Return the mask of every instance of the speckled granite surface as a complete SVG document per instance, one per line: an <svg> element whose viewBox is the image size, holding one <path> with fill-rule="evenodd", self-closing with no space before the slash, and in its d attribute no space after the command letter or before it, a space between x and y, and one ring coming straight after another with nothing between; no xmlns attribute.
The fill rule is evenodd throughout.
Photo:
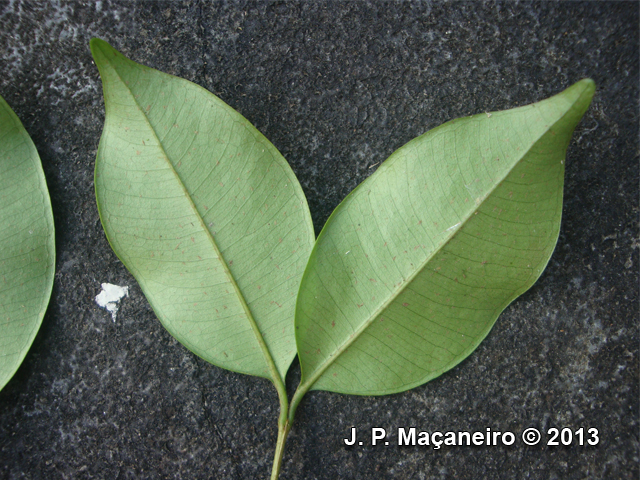
<svg viewBox="0 0 640 480"><path fill-rule="evenodd" d="M287 446L282 479L638 479L638 66L638 3L290 2L26 2L0 1L0 92L20 117L40 152L52 196L57 232L57 266L53 296L41 330L23 366L0 394L0 479L251 479L268 477L276 435L277 397L268 382L223 371L194 357L163 330L135 282L109 248L99 222L93 192L93 166L104 115L100 81L87 44L93 35L104 39L136 61L188 79L211 90L253 122L288 159L307 194L317 232L337 203L398 146L451 118L539 101L588 76L599 85L594 101L568 149L562 233L553 258L538 283L504 312L490 335L471 357L437 380L406 393L385 397L355 397L315 392L303 402ZM528 427L598 428L600 443L596 446L526 447L519 438L513 446L452 447L397 447L395 431L400 427L431 431L522 431ZM115 321L93 302L103 281L132 287ZM344 447L352 425L362 431L382 426L392 433L390 446ZM299 369L293 368L288 380L294 388Z"/></svg>

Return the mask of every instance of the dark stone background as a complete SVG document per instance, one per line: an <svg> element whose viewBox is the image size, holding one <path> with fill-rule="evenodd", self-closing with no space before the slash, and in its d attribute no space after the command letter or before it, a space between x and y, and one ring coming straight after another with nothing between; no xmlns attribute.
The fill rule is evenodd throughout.
<svg viewBox="0 0 640 480"><path fill-rule="evenodd" d="M133 60L188 79L209 89L252 121L287 158L304 188L318 232L337 203L394 150L421 133L455 117L540 101L588 75L599 85L594 99L568 150L562 231L556 251L538 283L506 310L485 342L462 364L431 383L402 394L383 397L355 397L314 391L302 404L286 450L282 479L638 479L638 344L638 56L639 4L635 2L498 3L432 2L123 2L0 1L0 92L22 120L40 152L52 197L57 233L57 260L54 290L44 324L20 370L0 394L0 477L10 479L251 479L268 477L276 437L277 397L270 383L210 366L187 351L162 328L134 280L112 252L99 223L93 192L93 165L104 118L100 79L89 52L89 38L102 37ZM596 447L526 447L519 439L512 447L405 447L389 446L346 448L342 442L351 426L469 431L596 427L601 441ZM131 286L131 295L123 301L116 323L93 302L102 281ZM287 380L294 389L299 371L296 363Z"/></svg>

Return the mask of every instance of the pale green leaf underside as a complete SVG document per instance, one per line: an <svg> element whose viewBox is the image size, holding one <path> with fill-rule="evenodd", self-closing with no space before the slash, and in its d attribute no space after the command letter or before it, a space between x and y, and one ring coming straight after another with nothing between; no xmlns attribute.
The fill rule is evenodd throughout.
<svg viewBox="0 0 640 480"><path fill-rule="evenodd" d="M428 132L398 150L336 208L319 237L302 280L296 314L296 336L303 376L302 381L317 389L356 394L386 394L406 390L426 382L456 365L476 348L507 305L533 285L545 267L556 244L560 226L565 154L572 132L589 105L595 88L592 80L583 80L555 97L530 106L455 120Z"/></svg>
<svg viewBox="0 0 640 480"><path fill-rule="evenodd" d="M40 159L33 143L20 121L4 99L0 96L0 390L10 380L24 359L39 329L51 295L55 267L54 226L50 199Z"/></svg>
<svg viewBox="0 0 640 480"><path fill-rule="evenodd" d="M296 294L315 237L305 197L289 165L270 142L243 117L212 94L197 85L138 64L126 58L103 41L95 39L90 44L103 81L106 117L97 157L95 181L98 206L104 229L115 252L136 278L162 324L189 349L211 363L235 371L273 379L267 356L271 356L283 378L296 352L293 325Z"/></svg>

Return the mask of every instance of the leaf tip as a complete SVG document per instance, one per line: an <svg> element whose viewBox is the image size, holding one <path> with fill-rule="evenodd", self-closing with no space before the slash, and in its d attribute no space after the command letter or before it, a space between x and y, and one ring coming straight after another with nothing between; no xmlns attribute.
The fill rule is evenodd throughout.
<svg viewBox="0 0 640 480"><path fill-rule="evenodd" d="M593 80L589 78L584 78L575 84L575 85L579 85L586 90L588 90L592 93L595 92L596 85L594 80Z"/></svg>
<svg viewBox="0 0 640 480"><path fill-rule="evenodd" d="M561 95L568 99L582 110L583 115L591 102L596 89L596 85L594 81L588 77L577 82L562 92Z"/></svg>
<svg viewBox="0 0 640 480"><path fill-rule="evenodd" d="M92 53L92 54L95 58L96 50L105 45L105 44L109 45L105 41L96 37L92 38L91 37L90 44L90 49Z"/></svg>
<svg viewBox="0 0 640 480"><path fill-rule="evenodd" d="M103 40L98 38L92 38L90 41L90 48L95 64L99 65L103 59L108 55L106 54L116 51L110 44Z"/></svg>
<svg viewBox="0 0 640 480"><path fill-rule="evenodd" d="M586 78L581 80L574 85L577 89L581 90L580 97L586 101L587 105L590 104L596 89L595 81L589 78Z"/></svg>

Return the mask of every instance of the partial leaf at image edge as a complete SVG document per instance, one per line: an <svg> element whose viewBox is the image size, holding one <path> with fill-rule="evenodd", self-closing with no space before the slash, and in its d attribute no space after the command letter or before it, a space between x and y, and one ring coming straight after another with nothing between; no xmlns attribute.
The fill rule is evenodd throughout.
<svg viewBox="0 0 640 480"><path fill-rule="evenodd" d="M235 371L265 377L280 385L296 352L292 322L299 283L315 238L306 200L294 173L275 147L237 112L209 92L193 83L132 62L102 40L92 39L91 50L103 82L106 116L96 162L95 183L100 218L112 248L137 280L164 327L190 350L213 364ZM284 402L287 394L279 390Z"/></svg>
<svg viewBox="0 0 640 480"><path fill-rule="evenodd" d="M0 96L0 390L8 383L23 361L41 325L52 292L55 264L55 241L53 215L48 191L40 159L34 144L18 118L4 99Z"/></svg>
<svg viewBox="0 0 640 480"><path fill-rule="evenodd" d="M401 147L336 208L318 238L302 280L296 311L296 337L302 372L301 386L292 404L292 416L301 394L310 389L367 395L387 394L407 390L433 379L466 358L487 334L502 311L517 297L531 287L543 271L555 247L560 227L565 156L573 131L591 102L596 85L587 78L548 100L520 108L454 120L432 130Z"/></svg>

